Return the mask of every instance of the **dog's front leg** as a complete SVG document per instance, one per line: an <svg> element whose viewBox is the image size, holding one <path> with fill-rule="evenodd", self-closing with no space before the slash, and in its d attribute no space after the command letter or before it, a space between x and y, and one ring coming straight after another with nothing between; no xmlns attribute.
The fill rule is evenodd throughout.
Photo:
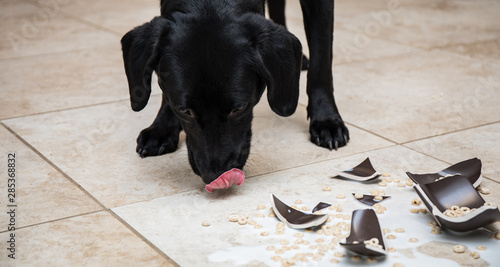
<svg viewBox="0 0 500 267"><path fill-rule="evenodd" d="M333 0L301 0L304 22L310 53L310 57L309 68L307 78L307 92L309 99L307 109L310 120L310 131L311 141L319 146L326 147L330 149L336 148L346 145L349 139L349 132L344 123L340 115L336 105L333 93L332 59L333 53L332 49L333 41L333 23L334 5Z"/></svg>
<svg viewBox="0 0 500 267"><path fill-rule="evenodd" d="M163 98L162 104L157 116L151 126L141 131L137 140L137 145L136 152L142 157L155 156L173 152L177 149L179 140L179 134L182 129L179 119L176 116L171 109L169 104Z"/></svg>

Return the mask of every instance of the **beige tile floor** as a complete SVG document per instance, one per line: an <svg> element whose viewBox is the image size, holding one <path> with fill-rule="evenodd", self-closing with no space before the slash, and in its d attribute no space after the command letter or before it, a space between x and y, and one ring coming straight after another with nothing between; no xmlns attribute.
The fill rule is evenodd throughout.
<svg viewBox="0 0 500 267"><path fill-rule="evenodd" d="M10 151L17 155L16 201L16 260L7 258L8 224L6 164L0 170L0 266L235 266L281 266L270 258L275 254L265 249L270 245L279 246L282 240L292 240L296 230L286 229L285 235L275 235L276 218L258 218L258 203L270 208L269 194L274 193L289 203L300 198L310 207L321 201L344 205L341 214L350 215L354 209L367 208L349 198L338 200L336 194L382 189L376 184L363 184L330 178L336 170L350 168L369 156L379 172L392 172L392 177L405 178L405 172L433 172L465 159L478 156L483 162L483 185L491 189L491 194L484 196L487 201L500 203L500 111L500 23L497 17L500 11L500 2L493 0L464 1L434 0L336 0L334 84L338 105L351 133L351 141L346 147L330 152L309 143L306 115L305 75L301 82L302 95L297 113L289 118L276 117L263 100L255 110L253 150L244 170L247 178L243 186L212 194L207 193L201 180L190 170L183 134L178 151L161 157L141 159L135 154L135 139L138 133L152 121L160 104L160 89L154 84L151 101L144 111L135 114L129 107L127 84L122 65L119 40L125 32L159 14L158 1L3 0L0 4L0 127L0 158L5 164ZM406 266L439 265L494 266L499 259L500 242L481 230L459 235L446 231L433 236L427 223L432 220L430 214L410 214L411 200L417 196L413 189L389 184L384 190L393 197L386 201L387 212L379 215L381 226L393 230L403 226L406 231L387 243L398 250L373 264L366 258L356 262L348 255L338 259L341 265L364 265L389 266L400 262ZM287 10L290 30L305 42L298 1L288 1ZM453 244L464 244L472 252L479 244L487 247L478 260L449 252ZM245 214L262 225L261 229L229 223L230 214ZM346 252L337 245L318 262L309 261L298 266L322 266L328 264L336 252ZM288 259L298 252L305 253L318 251L302 245L299 250L289 251L281 256ZM317 234L305 233L304 239L316 242ZM209 227L200 226L205 219L213 224ZM332 223L350 222L337 217ZM326 184L333 189L328 192L321 191ZM420 240L416 243L407 242L412 236ZM260 236L261 231L268 231L270 236Z"/></svg>

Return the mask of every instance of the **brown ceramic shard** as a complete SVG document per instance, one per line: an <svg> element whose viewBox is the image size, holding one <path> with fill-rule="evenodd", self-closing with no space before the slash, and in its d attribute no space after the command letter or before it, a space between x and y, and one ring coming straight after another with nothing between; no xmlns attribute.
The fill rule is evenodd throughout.
<svg viewBox="0 0 500 267"><path fill-rule="evenodd" d="M500 212L496 206L484 205L485 201L471 184L469 177L458 175L449 178L425 184L417 184L413 187L439 225L455 231L462 232L468 231L487 226L493 223L500 221ZM467 207L474 210L462 216L454 217L450 217L443 214L446 210L451 208L452 206Z"/></svg>
<svg viewBox="0 0 500 267"><path fill-rule="evenodd" d="M364 161L355 167L351 169L339 172L335 177L341 177L353 180L360 181L368 181L376 178L381 175L374 168L371 163L369 158L366 158Z"/></svg>
<svg viewBox="0 0 500 267"><path fill-rule="evenodd" d="M298 229L302 229L317 226L323 224L328 218L328 214L320 215L310 214L299 211L290 207L280 200L275 196L271 193L271 202L275 213L277 217L291 228ZM320 206L321 202L320 204L316 207Z"/></svg>
<svg viewBox="0 0 500 267"><path fill-rule="evenodd" d="M356 199L362 203L367 205L372 206L385 200L389 198L391 197L389 196L381 196L382 198L382 200L377 200L373 199L377 196L373 195L369 195L363 194L363 197L359 199L357 197ZM355 193L352 193L353 196L355 196Z"/></svg>
<svg viewBox="0 0 500 267"><path fill-rule="evenodd" d="M459 174L468 178L471 184L475 187L479 185L482 180L481 172L482 162L477 158L473 158L455 164L443 170L436 173L422 174L414 174L407 171L407 174L415 183L420 184L425 184L434 182L441 177L452 176Z"/></svg>
<svg viewBox="0 0 500 267"><path fill-rule="evenodd" d="M365 256L370 256L374 257L379 256L385 256L387 255L385 242L377 216L373 209L359 209L352 212L351 227L350 235L346 238L345 242L338 243L350 251ZM367 245L363 242L373 239L371 238L377 238L382 248L375 247Z"/></svg>

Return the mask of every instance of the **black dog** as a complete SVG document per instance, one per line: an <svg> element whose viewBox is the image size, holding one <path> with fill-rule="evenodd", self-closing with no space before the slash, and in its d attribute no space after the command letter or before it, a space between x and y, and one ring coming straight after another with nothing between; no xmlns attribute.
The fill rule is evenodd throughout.
<svg viewBox="0 0 500 267"><path fill-rule="evenodd" d="M190 164L195 173L201 176L207 185L224 172L233 168L243 168L250 150L252 111L266 88L269 105L276 114L287 117L295 112L298 103L299 82L302 60L301 45L297 38L277 23L284 25L284 0L268 0L270 16L275 22L264 18L265 0L171 0L161 2L161 16L128 32L122 39L123 56L133 111L140 111L146 106L151 92L151 72L156 72L163 95L162 107L152 125L141 132L137 140L137 151L141 157L154 156L176 151L178 144L180 131L185 130ZM349 139L349 133L337 109L333 94L332 60L333 22L333 0L300 0L310 52L307 88L309 99L307 110L310 121L311 142L330 149L345 145Z"/></svg>

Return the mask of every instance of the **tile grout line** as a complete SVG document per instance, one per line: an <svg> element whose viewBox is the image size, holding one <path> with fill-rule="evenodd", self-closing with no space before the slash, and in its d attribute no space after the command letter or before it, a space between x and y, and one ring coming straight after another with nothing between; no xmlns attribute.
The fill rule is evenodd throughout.
<svg viewBox="0 0 500 267"><path fill-rule="evenodd" d="M108 209L108 211L113 217L119 221L128 229L132 232L144 242L147 244L158 253L164 257L168 262L176 266L181 266L177 263L164 252L155 245L149 240L145 237L118 215L111 209Z"/></svg>
<svg viewBox="0 0 500 267"><path fill-rule="evenodd" d="M106 209L101 209L103 210L99 210L83 213L74 215L60 218L52 220L46 221L41 222L23 226L19 227L16 227L16 230L24 229L26 228L35 227L41 225L52 223L65 220L79 217L93 214L106 211ZM3 230L5 231L0 231L0 235L2 233L9 232L8 230Z"/></svg>
<svg viewBox="0 0 500 267"><path fill-rule="evenodd" d="M0 120L0 124L12 134L20 141L30 149L53 168L58 172L60 173L73 184L85 194L88 196L103 209L107 209L107 207L97 199L84 188L80 185L65 172L57 166L44 155L36 149L19 135L13 130L2 122Z"/></svg>
<svg viewBox="0 0 500 267"><path fill-rule="evenodd" d="M417 142L429 139L443 136L451 134L459 133L465 131L471 130L477 128L479 128L496 124L500 123L500 121L492 121L494 122L490 122L473 126L462 128L464 129L459 129L451 131L444 133L434 135L420 138L400 143L400 145L406 145L410 143Z"/></svg>

